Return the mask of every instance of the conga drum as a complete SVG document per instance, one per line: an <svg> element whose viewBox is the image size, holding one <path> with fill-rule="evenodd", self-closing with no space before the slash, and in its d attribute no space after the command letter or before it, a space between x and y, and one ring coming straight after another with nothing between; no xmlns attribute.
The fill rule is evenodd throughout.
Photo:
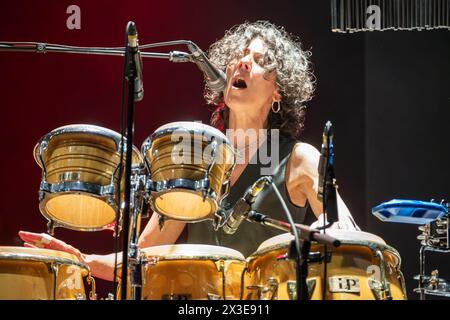
<svg viewBox="0 0 450 320"><path fill-rule="evenodd" d="M60 299L69 300L83 300L95 298L95 283L87 266L80 262L77 257L71 254L64 252L46 249L29 248L19 247L0 247L0 300L56 300ZM92 287L90 293L86 294L85 281Z"/></svg>
<svg viewBox="0 0 450 320"><path fill-rule="evenodd" d="M406 299L405 283L400 269L401 261L399 253L393 248L387 245L384 240L377 236L366 232L332 229L326 232L341 241L341 246L334 248L329 248L329 261L327 265L327 276L324 280L324 246L314 243L311 247L310 261L308 267L307 285L309 298L313 300L369 300ZM290 234L283 234L269 239L261 244L257 251L247 259L248 264L244 279L244 299L266 299L295 300L297 292L295 263L290 259L286 259L292 237ZM325 285L325 298L322 294Z"/></svg>
<svg viewBox="0 0 450 320"><path fill-rule="evenodd" d="M176 245L165 245L145 248L141 250L142 264L142 300L237 300L241 298L242 277L246 264L244 256L236 250L220 246L204 245L180 244ZM129 282L127 297L131 297L131 286Z"/></svg>

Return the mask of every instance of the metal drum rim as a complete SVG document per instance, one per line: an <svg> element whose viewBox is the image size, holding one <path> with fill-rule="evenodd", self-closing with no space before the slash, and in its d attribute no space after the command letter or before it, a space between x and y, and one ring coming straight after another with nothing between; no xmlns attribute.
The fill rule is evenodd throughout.
<svg viewBox="0 0 450 320"><path fill-rule="evenodd" d="M70 124L72 125L67 125L56 128L46 134L39 139L33 150L34 159L39 166L41 166L39 155L39 148L43 141L50 141L52 137L60 135L67 133L88 133L112 139L116 144L116 151L119 151L119 148L121 140L121 135L115 131L107 128L95 125L87 124ZM144 160L142 155L138 148L133 144L133 150L139 159L140 163ZM124 136L125 145L124 152L126 152L126 143L127 139Z"/></svg>

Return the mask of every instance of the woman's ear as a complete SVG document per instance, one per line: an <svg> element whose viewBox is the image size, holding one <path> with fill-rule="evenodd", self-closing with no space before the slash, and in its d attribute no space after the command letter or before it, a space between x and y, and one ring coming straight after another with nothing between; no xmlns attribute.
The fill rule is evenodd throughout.
<svg viewBox="0 0 450 320"><path fill-rule="evenodd" d="M280 93L279 92L278 88L276 88L273 93L272 97L272 101L281 101L282 98Z"/></svg>

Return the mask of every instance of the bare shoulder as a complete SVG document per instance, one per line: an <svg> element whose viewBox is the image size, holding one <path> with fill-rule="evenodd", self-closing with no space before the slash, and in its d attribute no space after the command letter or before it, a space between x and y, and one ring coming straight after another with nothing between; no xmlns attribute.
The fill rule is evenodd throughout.
<svg viewBox="0 0 450 320"><path fill-rule="evenodd" d="M304 206L308 197L312 198L318 188L318 166L320 158L320 153L313 145L303 142L297 142L294 146L287 166L286 177L286 184L291 198L297 205Z"/></svg>
<svg viewBox="0 0 450 320"><path fill-rule="evenodd" d="M320 158L320 153L315 147L310 144L303 142L299 142L294 145L289 161L288 166L287 182L287 185L294 186L305 185L314 186L316 180L318 176L318 166Z"/></svg>
<svg viewBox="0 0 450 320"><path fill-rule="evenodd" d="M294 145L291 156L291 165L297 165L301 164L305 166L316 166L316 170L319 162L320 156L320 152L313 145L303 142L299 142Z"/></svg>

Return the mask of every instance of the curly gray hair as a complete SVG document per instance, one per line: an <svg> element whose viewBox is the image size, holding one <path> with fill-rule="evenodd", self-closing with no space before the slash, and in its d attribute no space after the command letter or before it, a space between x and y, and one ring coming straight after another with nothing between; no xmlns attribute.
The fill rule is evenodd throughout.
<svg viewBox="0 0 450 320"><path fill-rule="evenodd" d="M304 103L311 99L314 91L315 78L311 70L311 64L309 60L311 53L302 49L300 41L294 36L286 32L283 27L279 27L267 21L257 21L252 23L248 22L235 26L226 32L224 37L211 45L208 51L211 62L225 72L227 65L235 59L239 59L240 55L253 39L258 38L262 39L268 47L263 64L267 74L276 70L276 85L282 97L281 102L281 109L279 113L269 112L268 129L280 129L280 135L289 138L298 139L304 128L306 109ZM223 93L214 92L205 84L205 98L208 103L216 107L212 115L210 124L221 129L226 129L229 109L223 102Z"/></svg>

